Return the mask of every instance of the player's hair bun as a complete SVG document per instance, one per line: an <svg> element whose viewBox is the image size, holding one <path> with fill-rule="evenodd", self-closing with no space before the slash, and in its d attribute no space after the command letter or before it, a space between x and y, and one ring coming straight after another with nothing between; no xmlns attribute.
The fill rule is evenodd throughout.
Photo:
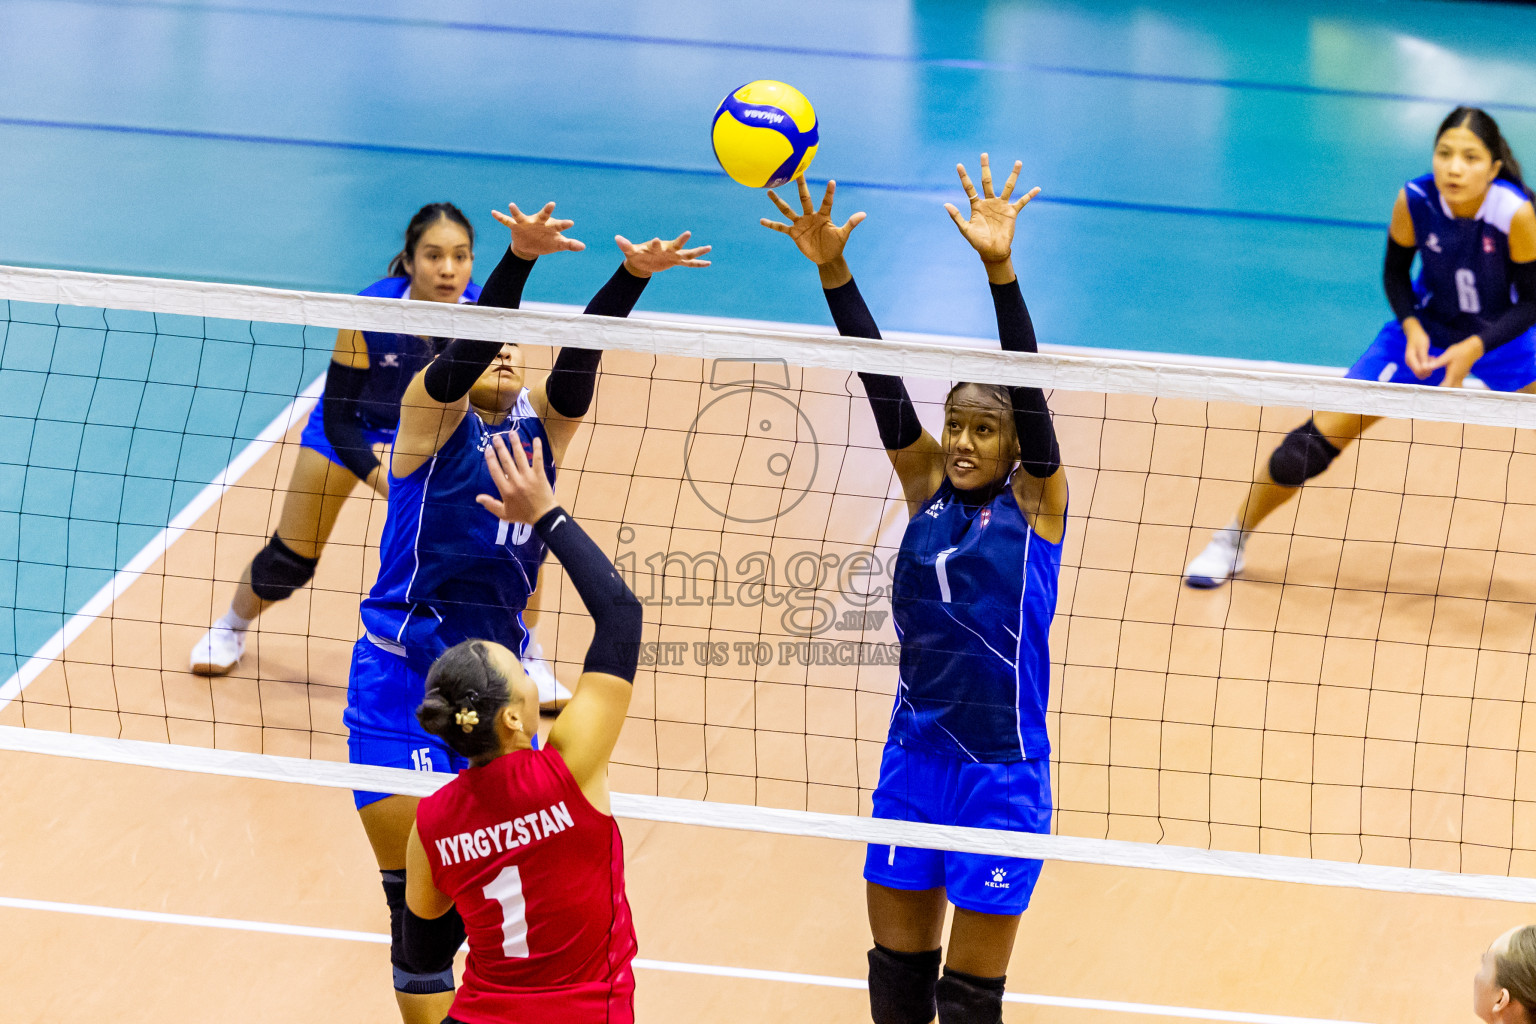
<svg viewBox="0 0 1536 1024"><path fill-rule="evenodd" d="M417 719L426 731L441 738L456 753L472 759L494 752L498 746L494 723L497 712L511 700L508 679L491 663L484 641L469 640L450 648L435 661L427 675L425 699L417 712Z"/></svg>

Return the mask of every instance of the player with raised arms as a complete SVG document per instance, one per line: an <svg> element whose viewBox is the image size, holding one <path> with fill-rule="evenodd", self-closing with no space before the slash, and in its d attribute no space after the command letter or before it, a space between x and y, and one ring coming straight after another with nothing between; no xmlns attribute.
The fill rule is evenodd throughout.
<svg viewBox="0 0 1536 1024"><path fill-rule="evenodd" d="M498 494L478 499L502 521L529 526L561 563L594 621L594 633L574 697L554 724L544 746L535 746L539 717L537 692L511 649L496 643L470 639L450 649L432 666L418 717L423 727L472 765L421 804L408 843L404 950L409 969L419 976L451 971L455 953L466 932L470 950L461 988L432 997L430 1020L452 1024L626 1024L634 1020L632 962L637 946L624 884L622 838L611 811L607 766L629 707L642 629L642 606L598 546L556 502L534 441L531 459L498 436L485 454Z"/></svg>
<svg viewBox="0 0 1536 1024"><path fill-rule="evenodd" d="M354 647L346 712L350 758L354 763L451 772L466 763L438 737L423 730L416 719L430 665L446 650L471 638L494 642L522 657L527 635L520 615L535 587L546 544L529 526L502 522L475 502L494 488L482 453L496 436L529 450L539 441L541 463L551 479L593 399L601 351L562 347L544 383L525 388L523 359L517 345L456 338L406 388L389 467L390 489L376 582L360 608L365 634ZM413 1008L415 997L451 990L452 973L421 976L402 968L399 939L405 894L405 846L418 801L404 796L358 791L354 799L380 870L391 915L393 979L406 1024L425 1019ZM500 220L512 230L511 245L481 291L480 305L516 308L537 256L583 248L562 233L573 222L553 219L553 202L529 218L515 208ZM688 232L675 239L635 245L619 236L624 262L586 307L589 314L622 317L632 310L652 274L677 266L707 266L707 247L687 248Z"/></svg>
<svg viewBox="0 0 1536 1024"><path fill-rule="evenodd" d="M901 646L898 690L872 806L875 817L1040 833L1050 828L1049 744L1045 720L1050 672L1048 636L1055 606L1069 492L1049 409L1040 388L957 383L946 397L941 438L925 432L900 377L861 373L880 435L902 487L910 516L893 577L892 610ZM999 1023L1005 978L1017 927L1040 873L1041 862L891 846L870 846L864 871L874 947L868 955L871 1014L877 1024ZM1016 163L999 196L994 194L988 156L981 157L982 193L978 195L963 166L957 169L970 202L969 220L945 206L986 269L1004 350L1036 352L1035 333L1010 260L1016 215L1040 190L1010 202L1021 166ZM770 191L769 195L790 223L761 222L792 239L817 266L834 322L845 337L880 337L842 254L849 234L865 215L857 212L839 227L831 218L834 184L829 182L819 210L801 179L799 215ZM956 908L940 975L946 901Z"/></svg>
<svg viewBox="0 0 1536 1024"><path fill-rule="evenodd" d="M433 340L410 335L344 329L339 332L322 393L305 426L275 533L244 571L228 611L193 645L191 671L205 675L223 675L233 670L243 656L248 629L266 607L286 599L310 581L342 507L360 480L382 496L388 492L388 472L380 465L380 453L391 444L399 418L400 399L408 383L434 354ZM363 289L358 295L454 303L475 303L481 291L472 281L474 229L462 212L449 202L424 205L407 224L402 250L391 260L386 277Z"/></svg>
<svg viewBox="0 0 1536 1024"><path fill-rule="evenodd" d="M1394 315L1346 374L1347 378L1459 387L1470 372L1495 391L1532 391L1536 378L1536 215L1518 163L1494 119L1479 108L1458 107L1445 118L1435 136L1431 173L1411 180L1397 194L1389 227L1382 282ZM1320 411L1285 437L1257 473L1233 520L1185 568L1185 584L1198 588L1215 588L1243 571L1245 546L1252 532L1307 481L1319 475L1380 416ZM1416 283L1410 273L1415 253L1421 261Z"/></svg>

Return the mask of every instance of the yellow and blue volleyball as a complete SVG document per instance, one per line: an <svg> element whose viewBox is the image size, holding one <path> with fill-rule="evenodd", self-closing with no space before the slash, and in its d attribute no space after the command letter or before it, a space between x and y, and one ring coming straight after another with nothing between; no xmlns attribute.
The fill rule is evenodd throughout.
<svg viewBox="0 0 1536 1024"><path fill-rule="evenodd" d="M777 81L763 80L746 84L727 95L716 110L712 125L712 139L715 156L723 169L734 181L752 188L776 188L802 175L813 159L818 145L818 125L815 111L805 96L792 86Z"/></svg>

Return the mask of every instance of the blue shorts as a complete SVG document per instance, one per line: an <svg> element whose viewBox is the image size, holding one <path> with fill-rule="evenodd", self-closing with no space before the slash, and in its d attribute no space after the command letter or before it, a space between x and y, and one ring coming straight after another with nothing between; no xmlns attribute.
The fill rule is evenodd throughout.
<svg viewBox="0 0 1536 1024"><path fill-rule="evenodd" d="M1393 320L1385 324L1373 342L1346 373L1346 378L1434 386L1443 382L1445 370L1440 368L1426 378L1419 379L1406 365L1406 338L1399 321ZM1515 392L1536 381L1536 327L1480 358L1472 367L1471 374L1493 391ZM1440 355L1445 349L1436 346L1432 335L1430 355Z"/></svg>
<svg viewBox="0 0 1536 1024"><path fill-rule="evenodd" d="M1004 763L976 763L886 743L878 784L873 795L873 816L877 818L1036 833L1050 832L1052 805L1049 759ZM1017 915L1026 909L1042 868L1042 861L873 844L867 850L864 879L894 889L917 891L945 887L949 903L980 914Z"/></svg>
<svg viewBox="0 0 1536 1024"><path fill-rule="evenodd" d="M349 759L351 763L454 774L468 766L468 760L450 750L441 739L423 730L415 716L425 695L425 676L411 669L405 658L383 650L365 637L356 641L349 678L348 701L343 720L349 732ZM385 793L354 791L355 804L360 809L389 795Z"/></svg>
<svg viewBox="0 0 1536 1024"><path fill-rule="evenodd" d="M302 446L314 450L336 465L345 467L325 434L323 409L325 400L322 395L306 422L300 438ZM375 428L362 424L362 433L370 447L379 443L392 444L396 433L395 428Z"/></svg>

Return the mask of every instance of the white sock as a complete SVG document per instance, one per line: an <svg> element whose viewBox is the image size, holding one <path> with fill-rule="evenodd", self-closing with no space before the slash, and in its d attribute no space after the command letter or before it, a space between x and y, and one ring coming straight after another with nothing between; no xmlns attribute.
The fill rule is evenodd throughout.
<svg viewBox="0 0 1536 1024"><path fill-rule="evenodd" d="M254 620L240 616L232 607L214 624L215 628L223 627L236 632L243 632L247 630Z"/></svg>

